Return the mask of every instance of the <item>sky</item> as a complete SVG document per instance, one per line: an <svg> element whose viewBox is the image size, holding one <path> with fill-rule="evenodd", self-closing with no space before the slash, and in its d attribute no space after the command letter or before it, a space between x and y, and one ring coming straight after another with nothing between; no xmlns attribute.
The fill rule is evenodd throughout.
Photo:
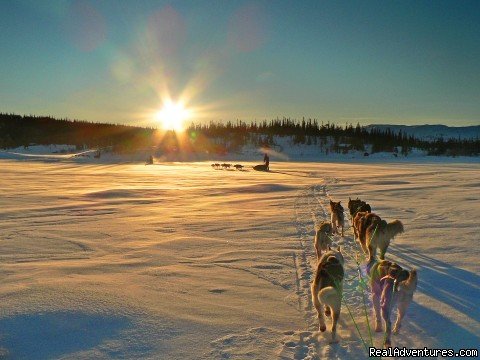
<svg viewBox="0 0 480 360"><path fill-rule="evenodd" d="M297 119L310 118L342 124L443 124L453 126L480 125L480 1L309 1L253 1L215 0L169 1L13 0L0 2L0 112L43 115L92 121L155 126L156 114L167 101L181 102L189 111L191 121L259 120L288 117Z"/></svg>

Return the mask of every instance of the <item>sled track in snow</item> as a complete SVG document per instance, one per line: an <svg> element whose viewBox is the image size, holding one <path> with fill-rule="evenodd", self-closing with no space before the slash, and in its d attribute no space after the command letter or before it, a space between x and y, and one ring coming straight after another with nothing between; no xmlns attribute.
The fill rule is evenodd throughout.
<svg viewBox="0 0 480 360"><path fill-rule="evenodd" d="M296 293L298 297L298 311L303 314L305 322L305 331L285 333L285 338L283 342L283 350L280 357L284 359L329 359L356 358L363 353L363 346L348 314L347 305L357 322L362 322L365 318L364 301L366 301L368 312L370 311L370 301L367 297L368 292L361 289L358 263L364 263L365 258L358 245L354 240L351 225L351 219L346 216L344 234L343 238L337 235L333 237L333 247L341 246L345 261L344 299L341 316L337 330L340 338L340 344L330 345L323 335L318 336L318 321L316 311L312 303L310 286L314 278L316 269L316 256L313 241L315 225L330 219L330 213L328 207L330 198L329 187L337 182L337 178L325 179L322 184L307 186L297 192L294 203L294 221L298 238L298 251L294 255L296 283ZM361 329L364 339L367 335L367 329ZM326 318L328 330L330 327L330 318ZM351 329L345 329L347 321ZM326 336L328 337L330 333L327 329ZM357 350L361 348L361 353Z"/></svg>

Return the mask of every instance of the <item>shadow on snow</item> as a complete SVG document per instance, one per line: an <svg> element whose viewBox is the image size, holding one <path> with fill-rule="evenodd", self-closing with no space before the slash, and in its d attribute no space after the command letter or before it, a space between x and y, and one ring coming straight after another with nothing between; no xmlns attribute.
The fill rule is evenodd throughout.
<svg viewBox="0 0 480 360"><path fill-rule="evenodd" d="M0 347L5 357L15 359L48 359L63 356L75 352L90 349L109 339L113 338L130 325L130 321L124 317L103 316L77 312L49 312L51 313L24 314L0 319Z"/></svg>

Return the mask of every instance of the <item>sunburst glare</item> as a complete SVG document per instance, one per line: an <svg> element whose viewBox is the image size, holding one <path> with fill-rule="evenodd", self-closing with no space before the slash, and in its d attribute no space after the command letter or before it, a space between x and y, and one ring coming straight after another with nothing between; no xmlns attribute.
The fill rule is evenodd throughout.
<svg viewBox="0 0 480 360"><path fill-rule="evenodd" d="M156 115L156 119L161 122L162 126L165 130L172 130L179 131L183 130L184 126L184 122L191 116L191 111L185 108L182 102L175 102L169 101L164 103L163 107Z"/></svg>

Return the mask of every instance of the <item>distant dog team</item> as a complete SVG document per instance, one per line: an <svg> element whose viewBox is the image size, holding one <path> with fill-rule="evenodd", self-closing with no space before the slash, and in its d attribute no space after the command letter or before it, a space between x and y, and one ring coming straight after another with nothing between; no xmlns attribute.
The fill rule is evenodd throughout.
<svg viewBox="0 0 480 360"><path fill-rule="evenodd" d="M229 170L232 166L232 164L226 163L221 163L223 164L218 163L214 163L210 165L214 169L222 169ZM244 165L238 164L233 165L233 166L236 170L240 170L240 171L244 169Z"/></svg>

